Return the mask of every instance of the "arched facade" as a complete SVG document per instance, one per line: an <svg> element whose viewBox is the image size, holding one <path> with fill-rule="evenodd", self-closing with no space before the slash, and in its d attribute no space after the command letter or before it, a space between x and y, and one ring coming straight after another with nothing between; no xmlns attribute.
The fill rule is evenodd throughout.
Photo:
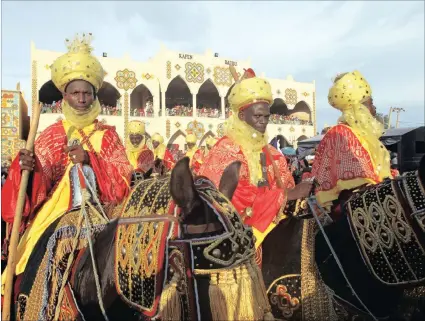
<svg viewBox="0 0 425 321"><path fill-rule="evenodd" d="M43 104L42 107L42 112L43 114L47 113L51 114L52 113L62 113L60 101L62 100L63 96L59 90L54 84L52 80L49 80L42 85L38 92L39 102Z"/></svg>
<svg viewBox="0 0 425 321"><path fill-rule="evenodd" d="M154 117L153 100L153 96L150 90L144 84L140 84L134 88L130 95L130 112L131 116L138 117Z"/></svg>
<svg viewBox="0 0 425 321"><path fill-rule="evenodd" d="M309 124L312 120L312 115L311 110L309 106L305 101L301 100L295 106L293 110L291 110L289 115L293 117L291 118L302 120L300 121L309 122Z"/></svg>
<svg viewBox="0 0 425 321"><path fill-rule="evenodd" d="M213 117L217 118L220 117L221 111L221 100L218 89L211 80L212 79L207 79L201 86L196 96L197 107L197 116L202 117Z"/></svg>
<svg viewBox="0 0 425 321"><path fill-rule="evenodd" d="M206 140L207 138L212 137L216 137L216 135L210 130L207 132L206 132L199 142L198 146L202 146Z"/></svg>
<svg viewBox="0 0 425 321"><path fill-rule="evenodd" d="M136 57L124 56L120 58L97 57L107 73L104 81L112 85L121 96L116 107L121 106L122 116L103 115L99 118L115 127L124 142L128 122L134 119L146 121L146 130L151 133L158 132L167 140L179 131L184 131L190 122L196 121L202 124L206 131L221 133L223 124L226 118L231 114L227 99L234 83L228 65L234 65L237 73L242 75L244 70L252 67L258 76L266 79L271 83L273 99L279 98L286 102L286 91L290 89L291 104L286 104L289 111L295 108L296 103L303 99L310 108L313 125L296 123L286 119L282 119L277 122L270 122L267 130L269 138L282 134L291 141L302 135L312 137L315 133L314 125L315 119L315 84L298 82L292 79L272 79L267 77L254 67L249 60L240 60L236 61L223 57L215 57L214 52L208 50L203 53L186 53L176 52L162 46L156 55L145 61L138 61ZM33 89L31 101L34 106L42 96L39 92L40 86L51 80L51 71L49 66L63 53L37 49L31 43L31 85ZM205 117L197 114L196 109L204 100L203 96L215 87L217 91L214 98L221 109L220 117ZM134 116L135 105L143 104L144 98L138 98L141 87L145 93L149 90L154 112L149 118L147 113ZM41 118L39 128L43 130L56 121L59 115L44 113ZM182 148L184 145L184 136L180 135L174 142L182 140ZM181 104L187 108L179 108L172 110L176 103Z"/></svg>
<svg viewBox="0 0 425 321"><path fill-rule="evenodd" d="M288 107L287 106L283 99L279 98L275 98L270 108L270 112L271 114L282 115L287 116L289 113Z"/></svg>
<svg viewBox="0 0 425 321"><path fill-rule="evenodd" d="M183 78L177 75L169 84L166 91L165 96L166 115L177 116L193 116L193 98L189 88L187 84Z"/></svg>
<svg viewBox="0 0 425 321"><path fill-rule="evenodd" d="M97 97L101 106L102 111L101 112L102 115L121 116L122 114L122 106L120 102L121 95L117 88L108 82L104 81L102 85L97 94Z"/></svg>

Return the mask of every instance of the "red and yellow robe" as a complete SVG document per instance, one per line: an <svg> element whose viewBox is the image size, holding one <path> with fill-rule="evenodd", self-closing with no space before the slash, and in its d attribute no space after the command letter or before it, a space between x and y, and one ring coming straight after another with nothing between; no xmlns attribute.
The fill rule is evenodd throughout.
<svg viewBox="0 0 425 321"><path fill-rule="evenodd" d="M196 173L197 175L204 176L212 180L217 187L226 167L235 161L241 161L240 177L238 185L231 201L243 218L245 223L253 227L254 234L256 237L256 248L260 245L269 232L276 226L276 219L284 219L283 210L286 204L286 194L284 190L278 188L274 170L271 161L264 149L263 152L266 156L267 175L269 187L260 187L253 185L250 181L250 176L247 161L239 145L234 142L229 138L225 136L219 140L206 157L200 168ZM270 145L268 145L274 161L278 168L281 179L285 187L289 189L293 188L295 184L284 157L280 152Z"/></svg>
<svg viewBox="0 0 425 321"><path fill-rule="evenodd" d="M194 154L191 162L193 171L196 173L200 170L201 165L203 164L204 160L208 153L207 151L200 148L194 153Z"/></svg>
<svg viewBox="0 0 425 321"><path fill-rule="evenodd" d="M16 268L16 275L23 272L31 252L39 238L51 223L68 211L72 203L69 172L73 164L63 149L68 144L67 133L72 126L65 120L51 125L40 134L35 143L35 157L36 161L29 187L30 194L27 193L23 214L25 224L27 228L20 241L18 248L18 262ZM70 139L79 139L84 148L88 153L90 160L90 164L96 176L100 201L103 203L118 204L128 195L132 168L126 156L124 147L114 127L105 125L96 121L82 130L74 130ZM2 218L7 222L12 223L14 218L21 177L21 172L19 162L19 156L12 163L5 185L2 189Z"/></svg>
<svg viewBox="0 0 425 321"><path fill-rule="evenodd" d="M173 156L170 151L166 148L164 144L160 144L157 148L154 149L154 158L162 160L164 165L167 169L167 170L171 170L174 167L175 163Z"/></svg>
<svg viewBox="0 0 425 321"><path fill-rule="evenodd" d="M348 126L344 124L340 124L331 128L326 134L319 145L316 152L311 174L317 181L319 185L316 189L316 195L317 199L322 206L330 206L333 201L337 199L341 191L355 188L365 184L376 184L382 181L379 177L378 172L375 168L372 158L361 138Z"/></svg>

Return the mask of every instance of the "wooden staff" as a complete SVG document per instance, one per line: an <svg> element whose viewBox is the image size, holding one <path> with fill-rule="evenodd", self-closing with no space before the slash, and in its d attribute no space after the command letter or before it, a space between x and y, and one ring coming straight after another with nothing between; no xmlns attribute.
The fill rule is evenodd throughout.
<svg viewBox="0 0 425 321"><path fill-rule="evenodd" d="M7 268L4 296L2 319L9 321L11 308L13 287L16 264L16 257L19 238L19 233L22 217L23 209L25 204L26 194L30 172L27 170L23 170L21 176L21 180L13 224L10 239ZM26 144L26 149L33 152L35 139L38 127L42 104L40 103L34 107L30 130Z"/></svg>

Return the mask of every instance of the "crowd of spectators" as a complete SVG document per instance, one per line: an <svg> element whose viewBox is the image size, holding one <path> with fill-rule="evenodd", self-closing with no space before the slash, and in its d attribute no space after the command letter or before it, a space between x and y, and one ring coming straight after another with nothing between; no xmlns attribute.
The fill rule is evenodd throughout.
<svg viewBox="0 0 425 321"><path fill-rule="evenodd" d="M314 124L310 121L302 120L298 118L293 116L289 116L274 114L273 113L270 117L270 123L275 124L281 124L300 125L312 125Z"/></svg>

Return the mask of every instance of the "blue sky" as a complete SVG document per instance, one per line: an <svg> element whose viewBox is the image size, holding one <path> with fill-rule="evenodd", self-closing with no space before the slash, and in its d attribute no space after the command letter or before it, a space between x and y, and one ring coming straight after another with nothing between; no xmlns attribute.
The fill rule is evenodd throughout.
<svg viewBox="0 0 425 321"><path fill-rule="evenodd" d="M206 2L115 2L111 1L83 2L48 1L44 2L2 1L1 25L2 29L2 89L14 89L19 80L29 102L30 98L30 40L34 41L37 48L58 51L65 51L64 39L72 37L77 32L93 32L94 38L95 55L107 51L109 57L122 57L127 53L135 60L144 60L154 55L162 42L169 48L177 51L202 53L209 49L236 60L251 57L254 70L274 78L285 78L289 73L298 81L316 81L318 127L335 122L340 113L328 106L327 95L333 77L338 73L359 69L372 85L375 104L380 112L386 113L390 106L402 107L407 111L400 116L402 126L423 125L425 116L424 100L424 2L420 1L318 2L277 2L229 2L210 1Z"/></svg>

